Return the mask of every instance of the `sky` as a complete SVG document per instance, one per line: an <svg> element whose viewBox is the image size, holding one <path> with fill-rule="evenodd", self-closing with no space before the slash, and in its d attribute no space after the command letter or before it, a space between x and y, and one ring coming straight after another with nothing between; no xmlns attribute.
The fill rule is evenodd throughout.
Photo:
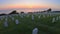
<svg viewBox="0 0 60 34"><path fill-rule="evenodd" d="M52 8L54 10L60 10L60 0L0 0L0 10L4 10L17 8L43 8L41 9L48 8Z"/></svg>

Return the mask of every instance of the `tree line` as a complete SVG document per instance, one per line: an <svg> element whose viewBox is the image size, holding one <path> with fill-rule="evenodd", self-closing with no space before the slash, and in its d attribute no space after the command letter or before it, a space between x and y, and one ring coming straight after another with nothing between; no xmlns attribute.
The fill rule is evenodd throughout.
<svg viewBox="0 0 60 34"><path fill-rule="evenodd" d="M0 15L0 16L7 15L16 14L20 14L15 10L12 11L12 12L8 14L3 14L5 13L1 14ZM50 12L51 10L51 8L50 8L47 10L41 12ZM21 14L24 13L22 10Z"/></svg>

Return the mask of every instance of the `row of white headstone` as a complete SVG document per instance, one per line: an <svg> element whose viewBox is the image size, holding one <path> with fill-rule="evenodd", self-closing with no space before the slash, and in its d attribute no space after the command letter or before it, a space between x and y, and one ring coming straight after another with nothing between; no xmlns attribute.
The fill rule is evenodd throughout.
<svg viewBox="0 0 60 34"><path fill-rule="evenodd" d="M8 18L5 18L4 26L7 27L8 27ZM17 24L19 24L20 23L18 19L16 19L15 22ZM14 18L11 19L14 20Z"/></svg>
<svg viewBox="0 0 60 34"><path fill-rule="evenodd" d="M8 16L5 16L5 20L4 25L6 27L8 27ZM17 18L15 21L16 24L19 24L19 20ZM11 15L9 16L14 22L14 17L13 17ZM32 20L34 20L34 16L32 14ZM22 18L24 17L22 16L21 16Z"/></svg>
<svg viewBox="0 0 60 34"><path fill-rule="evenodd" d="M56 20L60 19L60 15L59 17L53 18L52 22L55 22L55 18ZM12 19L13 21L14 19L15 18L10 15L9 17L13 18ZM6 17L5 21L7 21L8 16L4 16ZM34 20L34 15L32 15L32 20ZM22 14L21 16L20 14L21 18L23 18ZM39 19L41 16L38 16ZM44 17L46 16L44 15L43 15ZM13 15L15 16L17 15Z"/></svg>
<svg viewBox="0 0 60 34"><path fill-rule="evenodd" d="M7 16L6 16L4 24L5 27L8 27L8 20ZM32 34L38 34L38 28L34 28L32 32ZM60 16L52 19L52 23L53 23L57 20L60 19ZM16 19L15 22L17 24L19 24L20 23L18 19ZM32 15L32 20L34 20L34 15ZM10 16L12 19L13 21L14 19L14 17ZM20 16L23 18L23 16L21 14ZM39 19L41 16L38 16ZM44 15L43 17L45 17Z"/></svg>
<svg viewBox="0 0 60 34"><path fill-rule="evenodd" d="M3 20L4 18L4 16L0 16L0 20Z"/></svg>
<svg viewBox="0 0 60 34"><path fill-rule="evenodd" d="M34 28L32 31L32 34L38 34L38 28ZM6 18L4 24L5 27L8 27L8 18ZM16 24L19 24L19 20L17 18L15 21ZM32 16L32 19L34 19L34 16ZM14 19L12 16L12 21Z"/></svg>
<svg viewBox="0 0 60 34"><path fill-rule="evenodd" d="M8 27L9 26L8 23L8 16L6 16L5 17L4 27ZM35 28L32 30L32 34L38 34L38 28ZM16 24L19 24L19 20L17 18L15 21ZM34 16L32 14L32 20L34 20ZM14 20L14 17L10 16L9 17L13 18L11 19ZM39 17L40 19L40 16Z"/></svg>
<svg viewBox="0 0 60 34"><path fill-rule="evenodd" d="M32 14L32 20L34 20L34 16Z"/></svg>
<svg viewBox="0 0 60 34"><path fill-rule="evenodd" d="M60 16L56 16L58 17L52 19L52 23L54 23L54 22L59 20L60 18Z"/></svg>

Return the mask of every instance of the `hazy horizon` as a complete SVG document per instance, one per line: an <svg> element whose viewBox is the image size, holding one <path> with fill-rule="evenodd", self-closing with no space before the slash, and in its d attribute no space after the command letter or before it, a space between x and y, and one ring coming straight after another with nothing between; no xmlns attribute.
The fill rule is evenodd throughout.
<svg viewBox="0 0 60 34"><path fill-rule="evenodd" d="M13 11L14 10L15 10L20 13L20 12L24 11L23 12L27 13L28 12L32 12L43 11L49 9L47 8L42 9L44 8L32 8L34 9L30 8L19 8L17 9L12 9L4 10L0 10L0 14L4 13L7 14ZM59 10L54 9L54 10L51 11L60 11L60 10Z"/></svg>
<svg viewBox="0 0 60 34"><path fill-rule="evenodd" d="M9 13L10 11L12 11L12 10L24 11L24 10L27 10L25 12L27 12L28 11L28 12L30 11L32 12L33 10L36 10L37 11L37 10L40 10L41 11L41 10L45 10L49 8L52 8L53 11L60 11L60 0L0 0L0 13ZM33 8L35 8L33 9ZM29 11L28 10L29 10Z"/></svg>

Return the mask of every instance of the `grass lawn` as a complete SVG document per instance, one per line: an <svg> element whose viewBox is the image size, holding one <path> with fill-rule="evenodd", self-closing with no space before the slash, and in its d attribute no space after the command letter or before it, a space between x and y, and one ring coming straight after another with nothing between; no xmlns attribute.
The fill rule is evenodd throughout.
<svg viewBox="0 0 60 34"><path fill-rule="evenodd" d="M52 19L58 17L56 16L60 16L60 15L51 16L45 15L45 17L43 17L43 15L39 14L35 14L37 15L33 14L34 16L34 20L32 20L32 14L28 14L24 16L23 17L22 19L21 15L17 14L17 17L16 15L11 17L14 17L14 20L12 20L12 19L9 15L7 19L9 20L7 20L8 24L8 27L4 27L4 24L6 17L3 18L3 16L1 21L0 19L0 34L32 34L32 30L37 27L39 31L38 30L38 34L60 34L60 19L55 21L56 22L52 23ZM17 25L15 24L15 20L18 19L19 20L19 24ZM40 18L37 17L42 16Z"/></svg>

